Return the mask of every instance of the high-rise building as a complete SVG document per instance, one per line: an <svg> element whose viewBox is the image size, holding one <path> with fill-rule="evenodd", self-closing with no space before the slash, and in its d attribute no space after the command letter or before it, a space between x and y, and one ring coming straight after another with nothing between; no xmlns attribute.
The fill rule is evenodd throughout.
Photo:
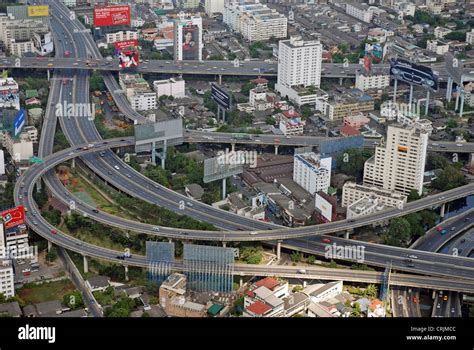
<svg viewBox="0 0 474 350"><path fill-rule="evenodd" d="M204 7L205 5L205 11L208 16L211 16L216 13L224 13L224 10L225 0L205 0Z"/></svg>
<svg viewBox="0 0 474 350"><path fill-rule="evenodd" d="M377 147L374 156L366 161L364 168L364 185L374 185L386 189L408 194L414 189L420 194L422 193L423 179L429 133L425 130L421 129L415 125L411 126L404 126L396 124L388 126L387 136L385 144Z"/></svg>
<svg viewBox="0 0 474 350"><path fill-rule="evenodd" d="M250 42L268 40L273 37L276 38L287 38L287 26L288 20L286 16L273 9L268 8L267 5L256 2L251 2L243 0L231 0L225 4L224 8L223 19L224 23L228 25L230 29L236 32L241 33L244 38Z"/></svg>
<svg viewBox="0 0 474 350"><path fill-rule="evenodd" d="M307 152L294 155L294 165L293 180L302 187L312 194L321 191L327 193L330 183L332 157L322 158L313 152Z"/></svg>
<svg viewBox="0 0 474 350"><path fill-rule="evenodd" d="M180 8L187 9L194 8L198 8L200 4L200 0L180 0L179 2Z"/></svg>
<svg viewBox="0 0 474 350"><path fill-rule="evenodd" d="M195 60L202 61L203 35L202 18L198 16L186 17L181 13L174 23L174 59L178 61L189 60Z"/></svg>
<svg viewBox="0 0 474 350"><path fill-rule="evenodd" d="M321 80L322 48L322 44L318 40L306 41L302 40L302 37L292 37L288 40L282 40L279 42L278 65L278 78L276 86L277 91L283 96L287 96L298 103L298 96L306 98L314 94L314 101L316 98L316 91L307 91L303 88L309 87L319 88ZM308 103L316 102L311 100ZM300 91L302 87L304 91Z"/></svg>

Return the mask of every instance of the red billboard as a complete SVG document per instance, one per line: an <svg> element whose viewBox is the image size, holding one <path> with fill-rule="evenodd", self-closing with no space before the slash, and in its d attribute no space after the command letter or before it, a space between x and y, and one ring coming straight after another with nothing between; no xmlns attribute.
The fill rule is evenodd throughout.
<svg viewBox="0 0 474 350"><path fill-rule="evenodd" d="M115 42L115 49L117 50L121 50L125 48L131 48L129 47L136 48L137 48L139 44L138 40L125 40L127 41L123 41Z"/></svg>
<svg viewBox="0 0 474 350"><path fill-rule="evenodd" d="M19 207L12 208L0 213L4 222L4 226L6 230L7 229L23 224L24 224L24 207L22 206L17 206Z"/></svg>
<svg viewBox="0 0 474 350"><path fill-rule="evenodd" d="M120 25L130 25L131 21L130 12L130 5L125 5L123 6L116 6L94 7L94 26L97 27L115 26Z"/></svg>
<svg viewBox="0 0 474 350"><path fill-rule="evenodd" d="M139 53L137 48L129 48L131 49L120 50L116 50L119 61L119 67L122 68L131 68L138 67L139 63Z"/></svg>

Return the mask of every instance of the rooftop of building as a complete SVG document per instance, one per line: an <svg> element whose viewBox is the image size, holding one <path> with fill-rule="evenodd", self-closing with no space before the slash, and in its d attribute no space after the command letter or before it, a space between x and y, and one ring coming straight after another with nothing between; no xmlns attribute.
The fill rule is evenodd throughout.
<svg viewBox="0 0 474 350"><path fill-rule="evenodd" d="M264 303L259 301L257 301L247 307L247 310L251 312L256 315L262 315L267 313L272 310L272 308Z"/></svg>

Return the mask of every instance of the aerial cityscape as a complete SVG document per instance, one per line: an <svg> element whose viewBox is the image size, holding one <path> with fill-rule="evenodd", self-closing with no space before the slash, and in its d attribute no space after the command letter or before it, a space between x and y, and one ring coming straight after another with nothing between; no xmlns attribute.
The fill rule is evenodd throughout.
<svg viewBox="0 0 474 350"><path fill-rule="evenodd" d="M56 0L0 0L0 214L0 316L23 318L297 318L473 318L474 312L474 0L466 0ZM36 339L28 327L17 339ZM443 332L444 340L455 340L455 336Z"/></svg>

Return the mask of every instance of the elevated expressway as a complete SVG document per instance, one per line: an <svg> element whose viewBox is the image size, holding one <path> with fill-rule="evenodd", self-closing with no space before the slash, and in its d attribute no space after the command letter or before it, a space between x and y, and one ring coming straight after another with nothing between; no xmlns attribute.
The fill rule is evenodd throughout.
<svg viewBox="0 0 474 350"><path fill-rule="evenodd" d="M94 256L104 258L107 260L112 260L117 261L116 256L117 252L108 251L98 247L90 248L88 245L88 249L78 248L79 247L83 247L85 243L77 241L72 242L64 242L69 240L62 235L58 234L53 236L50 232L52 228L46 225L43 229L38 229L39 233L45 236L49 239L54 243L58 244L67 248L75 251L79 251L85 255ZM54 100L60 96L63 89L67 89L67 87L57 86L60 85L58 81L53 81L52 86L52 93L50 98ZM199 211L194 208L187 208L186 215L205 221L209 221L209 215L207 215L205 219L199 216ZM78 97L82 96L88 98L88 86L82 86L82 88L74 89L74 96L77 102ZM89 162L92 163L91 169L95 171L98 170L104 170L102 169L97 169L97 165L94 165L94 162L103 162L110 161L104 157L104 159L99 159L90 157L94 159L86 158L88 155L83 155L83 159L86 159L86 162L89 160ZM268 229L270 225L263 223L257 222L250 220L251 222L248 228L255 229ZM78 138L80 136L84 136L84 129L80 128L73 129L73 127L69 128L68 125L62 125L65 131L73 133L75 129L77 131L77 135L74 136ZM319 232L319 227L314 228L303 228L306 230L311 230L308 233L304 232L302 237L306 235L312 235L320 233L324 233L324 230ZM116 145L121 146L125 145L123 141L116 141L116 144L109 144L105 145L101 148L97 147L97 148L93 147L95 151L99 151L101 149L105 149ZM38 179L40 175L35 178L34 182L32 182L28 188L28 196L26 196L25 200L30 200L32 192L32 185ZM73 118L75 122L81 123L82 122L88 122L89 126L93 129L92 123L85 118ZM83 78L87 83L87 76L80 74L74 78L74 82L79 85L79 80ZM27 218L27 222L34 227L33 219L31 219L32 214L36 212L36 214L38 210L32 209L31 214ZM158 189L162 187L151 182L151 184L146 186L152 186L148 188L148 190L153 189L153 190ZM137 261L134 261L133 258L126 262L131 265L135 263L143 263L143 259L141 262L137 257ZM17 203L21 202L17 194L21 191L18 187L15 192L15 199ZM262 240L261 233L270 234L264 231L256 235L258 236L251 239L252 240ZM178 233L177 238L188 239L191 238L186 234L181 235ZM48 151L44 145L42 148L42 156L47 155ZM58 155L61 156L60 162L65 160L67 158L63 152ZM233 219L237 219L240 221L247 221L243 218L239 217L235 217L235 215L231 215ZM32 203L26 203L24 204L34 209L35 205L36 204ZM107 152L108 158L116 157L111 152ZM48 133L50 137L44 137L44 139L49 140L53 139L52 134ZM119 177L122 172L114 174L113 178ZM44 220L40 219L37 213L36 216L37 219L42 221L42 224L45 224ZM61 123L65 124L66 118L61 118ZM242 232L241 234L249 236L249 232ZM232 239L226 239L221 237L217 240L234 240ZM295 236L295 232L291 233L291 237L298 237L298 235ZM459 260L455 262L463 265L463 261ZM432 205L436 204L436 199L431 203L428 205ZM95 133L97 137L97 131L91 130L90 133ZM209 209L213 209L209 207L201 204L204 208ZM134 193L133 194L133 190L131 195L140 196L140 194ZM60 91L57 96L54 91L58 90ZM111 169L110 168L111 163L108 163L107 168ZM69 134L68 137L71 138L75 135ZM243 225L241 222L238 226L241 228ZM467 195L465 191L461 196ZM348 227L353 227L356 225L352 224ZM75 145L80 144L76 140ZM216 219L216 216L212 215L210 216ZM243 240L241 237L235 240ZM129 183L134 182L132 181L128 181L127 187ZM273 229L277 226L271 225ZM65 96L69 96L68 95L66 90ZM361 226L366 225L358 223ZM282 231L291 231L286 229ZM46 132L43 136L48 135ZM61 190L64 191L64 189L62 186ZM68 154L72 152L70 149ZM116 161L116 159L112 159L112 161ZM458 196L454 193L454 197ZM155 203L160 205L163 203ZM317 232L313 232L316 228ZM230 236L230 232L226 235ZM129 143L129 140L124 141ZM125 166L121 163L120 164L121 166ZM225 235L225 233L222 233L222 236ZM166 190L169 192L174 193L168 190ZM80 92L77 95L76 92ZM50 129L46 128L46 131ZM42 165L45 167L46 169L46 165ZM32 167L33 170L36 167ZM133 170L129 170L132 172L133 174ZM147 183L150 183L149 179ZM161 233L160 231L160 235L164 235ZM285 237L284 235L279 237ZM221 211L225 214L226 212ZM50 169L50 167L45 170ZM438 200L443 200L438 198ZM222 221L219 223L222 224ZM336 229L340 230L341 228ZM114 79L115 85L116 83ZM234 225L234 227L238 225ZM52 178L55 179L55 177ZM143 193L143 187L142 190ZM63 77L58 77L61 78ZM71 157L72 159L72 154ZM181 198L183 197L178 197ZM219 214L220 216L220 211ZM285 236L288 237L290 236ZM176 202L175 203L176 206Z"/></svg>

